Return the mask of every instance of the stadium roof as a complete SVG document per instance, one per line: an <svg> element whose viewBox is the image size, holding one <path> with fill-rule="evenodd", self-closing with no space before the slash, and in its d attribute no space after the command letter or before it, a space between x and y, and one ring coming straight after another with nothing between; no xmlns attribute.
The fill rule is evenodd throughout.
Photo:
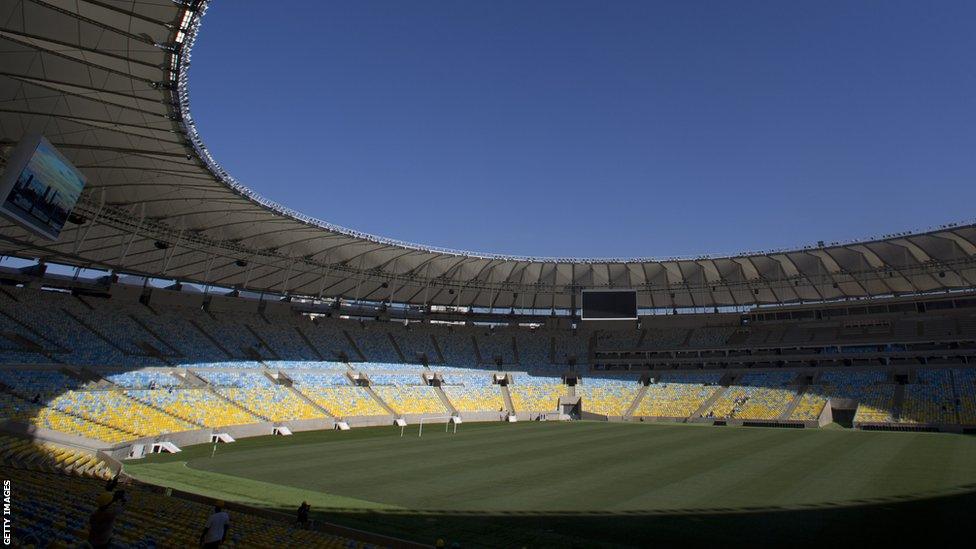
<svg viewBox="0 0 976 549"><path fill-rule="evenodd" d="M190 112L187 75L192 47L207 1L139 0L20 0L3 2L0 11L0 145L6 155L25 133L41 132L89 177L89 184L72 220L55 243L37 238L10 221L0 220L0 253L258 291L379 301L484 307L573 308L582 288L637 288L641 307L708 307L856 298L976 287L976 224L966 223L860 241L722 257L589 259L520 257L442 249L373 236L317 220L260 197L223 171L198 135Z"/></svg>

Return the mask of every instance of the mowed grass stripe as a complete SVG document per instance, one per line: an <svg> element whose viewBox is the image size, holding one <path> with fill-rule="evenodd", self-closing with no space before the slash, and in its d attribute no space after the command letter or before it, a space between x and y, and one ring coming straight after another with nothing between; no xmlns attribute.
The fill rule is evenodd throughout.
<svg viewBox="0 0 976 549"><path fill-rule="evenodd" d="M523 441L536 440L542 437L556 441L563 435L558 429L542 429L539 424L513 425L508 433L494 429L486 429L482 426L469 432L465 430L456 435L430 431L422 438L408 434L400 438L398 429L376 428L373 439L354 439L344 443L340 440L344 433L333 433L329 440L299 445L288 445L286 440L274 447L262 448L253 453L227 452L222 450L214 460L208 459L190 462L193 467L209 469L220 467L232 470L240 466L246 466L253 462L256 455L273 461L300 462L308 458L320 461L325 457L331 465L341 468L352 466L368 468L385 463L393 454L401 461L409 461L414 457L428 457L432 454L450 451L463 455L467 453L486 451L501 443L520 445ZM598 429L598 424L590 427Z"/></svg>
<svg viewBox="0 0 976 549"><path fill-rule="evenodd" d="M550 468L554 474L564 474L564 464L560 456L562 452L587 447L605 448L612 445L611 441L631 439L638 433L623 426L612 428L593 423L589 428L571 433L565 431L566 427L532 427L538 433L530 438L512 441L501 438L490 445L476 445L478 452L466 452L459 446L438 451L438 446L426 446L423 440L397 442L381 454L375 453L357 467L331 474L323 472L316 476L295 475L292 467L279 463L283 471L288 470L283 481L292 484L300 478L302 487L313 484L328 492L354 494L360 498L383 501L389 497L406 498L413 507L440 507L449 502L454 509L460 505L455 496L475 500L493 487L503 490L510 496L519 489L520 484L513 481L516 477L527 474L535 478ZM403 452L404 445L419 445L427 451ZM669 436L683 436L683 431L673 431ZM533 480L530 485L539 486L538 480Z"/></svg>
<svg viewBox="0 0 976 549"><path fill-rule="evenodd" d="M714 449L720 451L733 444L746 442L706 436L707 432L701 429L679 427L647 432L639 425L629 430L612 445L593 445L581 447L580 451L570 456L566 467L558 467L548 472L548 483L540 483L530 471L519 476L522 496L534 496L535 503L544 502L546 498L558 498L560 494L573 494L572 498L559 501L555 508L572 510L630 509L626 501L636 495L644 495L648 492L649 475L653 476L659 468L680 467L703 450ZM504 505L500 500L496 505Z"/></svg>
<svg viewBox="0 0 976 549"><path fill-rule="evenodd" d="M956 441L943 435L927 433L908 433L908 437L901 439L890 434L878 444L884 444L879 452L879 459L873 463L873 467L864 467L867 471L865 482L858 494L861 499L903 493L937 493L955 484L951 479L962 471L952 471L948 465L954 460L950 457L959 452L968 454L969 469L976 463L976 454L971 445L951 444Z"/></svg>
<svg viewBox="0 0 976 549"><path fill-rule="evenodd" d="M433 426L417 439L415 429L401 439L393 428L362 429L345 433L319 433L221 447L213 460L208 458L210 448L188 448L185 454L201 476L192 482L204 482L208 469L220 473L219 483L230 483L234 476L291 489L297 502L316 491L324 502L346 497L350 506L386 504L417 510L550 511L616 511L747 508L841 502L954 489L958 485L976 482L976 440L969 437L918 433L890 433L576 422L572 423L464 424L455 436ZM261 500L257 486L243 482L235 490L245 497ZM172 458L152 458L138 468L149 475L158 462ZM275 501L287 500L287 493L275 493Z"/></svg>
<svg viewBox="0 0 976 549"><path fill-rule="evenodd" d="M715 471L728 471L729 466L749 457L758 448L782 443L781 433L764 429L749 429L734 434L739 436L730 436L730 431L701 432L693 445L651 458L644 466L646 474L627 488L625 493L620 495L614 505L620 509L673 509L689 503L681 500L713 492L712 483L706 480L707 475Z"/></svg>
<svg viewBox="0 0 976 549"><path fill-rule="evenodd" d="M612 483L612 473L607 470L618 460L607 460L608 451L626 456L628 445L640 437L641 431L620 426L607 431L613 436L599 436L593 433L563 441L556 445L537 444L509 452L503 460L493 457L464 462L458 462L457 466L445 472L443 484L432 491L430 504L435 505L446 496L454 494L468 498L464 508L501 509L537 509L541 504L551 509L580 509L577 490L579 486L587 486L588 482L581 479L595 471L601 471L605 481ZM657 432L652 438L660 445L669 444L684 446L694 439L693 434L687 431ZM573 498L559 503L559 499L573 492ZM633 450L640 452L646 448L640 447Z"/></svg>
<svg viewBox="0 0 976 549"><path fill-rule="evenodd" d="M304 487L313 485L323 489L358 489L367 491L376 490L382 495L380 487L435 475L454 460L468 472L472 467L467 466L475 456L488 460L494 455L501 456L511 454L504 445L511 443L517 448L523 447L531 439L533 443L545 446L569 440L560 429L541 429L536 425L529 425L516 431L509 441L501 432L487 439L477 438L467 442L442 433L440 441L434 436L417 439L381 436L380 443L364 446L358 441L343 451L344 459L335 459L336 454L320 452L316 447L300 448L291 453L276 449L273 453L263 452L248 457L234 456L213 460L205 459L195 460L190 463L191 467L259 478ZM323 459L328 462L329 468L322 468ZM526 427L538 432L525 434ZM595 432L607 434L596 426Z"/></svg>
<svg viewBox="0 0 976 549"><path fill-rule="evenodd" d="M283 506L287 508L294 506L295 502L304 500L318 508L327 508L389 510L398 507L339 495L325 493L315 490L298 490L293 487L207 471L198 471L186 468L184 462L169 462L154 465L148 470L138 467L128 467L126 471L139 479L149 482L160 483L175 489L191 492L215 498L262 507L273 506Z"/></svg>
<svg viewBox="0 0 976 549"><path fill-rule="evenodd" d="M766 470L761 478L754 478L737 483L733 489L742 494L745 490L749 495L740 497L752 501L759 499L768 501L771 506L798 505L831 501L842 491L844 486L850 486L850 479L833 485L830 481L849 476L843 473L860 448L872 443L873 437L850 437L843 433L834 432L827 436L807 437L816 444L790 457L788 463L781 463L776 467Z"/></svg>
<svg viewBox="0 0 976 549"><path fill-rule="evenodd" d="M768 444L762 444L732 460L727 460L719 467L694 480L707 486L707 490L696 491L689 489L688 482L678 483L669 487L672 493L668 494L681 504L695 507L711 505L715 501L723 501L725 506L739 507L753 505L756 500L765 501L770 505L779 505L791 502L788 498L784 500L782 496L791 490L793 483L804 483L809 472L816 469L817 463L809 459L811 455L817 455L825 447L834 446L829 437L809 436L809 433L791 432L769 440Z"/></svg>

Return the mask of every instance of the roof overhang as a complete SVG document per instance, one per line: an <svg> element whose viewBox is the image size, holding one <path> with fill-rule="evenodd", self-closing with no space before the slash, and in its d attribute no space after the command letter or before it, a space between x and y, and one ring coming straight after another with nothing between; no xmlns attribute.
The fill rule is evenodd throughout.
<svg viewBox="0 0 976 549"><path fill-rule="evenodd" d="M854 242L722 257L665 258L538 258L466 252L400 242L335 226L266 200L232 178L211 156L196 130L189 108L188 70L192 48L208 1L21 0L2 3L0 37L4 44L0 59L0 145L6 154L23 135L33 132L45 134L89 179L89 186L77 208L79 224L68 224L57 242L43 241L5 219L0 222L0 250L3 254L259 291L362 300L501 308L576 308L583 288L637 288L640 308L741 306L910 294L972 288L976 279L976 224L966 223Z"/></svg>

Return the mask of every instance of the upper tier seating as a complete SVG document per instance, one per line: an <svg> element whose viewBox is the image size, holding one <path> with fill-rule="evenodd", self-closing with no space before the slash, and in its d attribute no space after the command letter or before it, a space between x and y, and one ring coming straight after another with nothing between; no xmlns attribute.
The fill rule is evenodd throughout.
<svg viewBox="0 0 976 549"><path fill-rule="evenodd" d="M327 370L332 370L347 371L348 367L344 363L335 361L325 361L307 360L303 361L295 360L280 360L278 361L265 361L265 364L272 369L304 369Z"/></svg>
<svg viewBox="0 0 976 549"><path fill-rule="evenodd" d="M348 326L354 328L351 322L345 322L320 317L313 323L306 322L299 325L299 329L326 359L340 359L345 356L345 360L356 361L362 360L359 354L349 341L345 328Z"/></svg>
<svg viewBox="0 0 976 549"><path fill-rule="evenodd" d="M356 342L360 349L365 355L368 361L382 363L399 363L401 361L391 340L388 331L379 325L371 326L367 328L355 325L347 330Z"/></svg>
<svg viewBox="0 0 976 549"><path fill-rule="evenodd" d="M511 333L507 330L501 330L491 331L485 330L477 333L475 337L483 364L499 364L498 359L500 359L500 364L515 364L513 337Z"/></svg>
<svg viewBox="0 0 976 549"><path fill-rule="evenodd" d="M99 370L98 372L103 378L120 387L141 389L175 387L180 385L182 381L171 374L167 371L149 371L145 370L121 372L117 371Z"/></svg>
<svg viewBox="0 0 976 549"><path fill-rule="evenodd" d="M214 386L234 388L259 388L271 386L272 382L261 373L239 372L207 371L203 370L194 372L201 378Z"/></svg>
<svg viewBox="0 0 976 549"><path fill-rule="evenodd" d="M229 356L215 346L213 342L190 323L188 319L195 318L201 314L199 310L158 306L152 309L139 305L123 305L123 311L128 313L156 336L157 340L165 344L164 352L174 354L171 360L176 363L187 364L201 362L227 360Z"/></svg>
<svg viewBox="0 0 976 549"><path fill-rule="evenodd" d="M280 358L295 360L316 361L322 358L329 359L334 358L330 355L320 355L302 336L296 327L295 320L301 320L291 316L276 315L267 317L267 322L261 322L253 318L246 322L247 326L253 330L270 349L272 354Z"/></svg>
<svg viewBox="0 0 976 549"><path fill-rule="evenodd" d="M554 365L550 355L552 350L552 338L549 332L542 330L529 331L524 329L513 330L516 346L518 353L518 363L527 369L542 370L551 368L557 370L560 369Z"/></svg>
<svg viewBox="0 0 976 549"><path fill-rule="evenodd" d="M456 330L440 327L432 327L431 331L438 343L446 363L458 366L470 366L474 367L477 363L477 359L474 351L474 345L470 331L460 329Z"/></svg>
<svg viewBox="0 0 976 549"><path fill-rule="evenodd" d="M428 329L420 325L410 325L412 326L390 331L394 336L406 361L410 363L420 363L419 357L426 356L428 363L437 363L441 362Z"/></svg>
<svg viewBox="0 0 976 549"><path fill-rule="evenodd" d="M384 362L362 362L355 364L355 368L368 373L372 377L374 372L409 372L418 374L426 369L422 365L407 363L409 364Z"/></svg>
<svg viewBox="0 0 976 549"><path fill-rule="evenodd" d="M277 358L271 349L265 346L245 325L238 323L235 319L236 315L214 313L212 317L204 314L197 315L193 322L199 329L215 341L234 358L252 358L252 353L256 353L263 359L270 359Z"/></svg>
<svg viewBox="0 0 976 549"><path fill-rule="evenodd" d="M68 313L81 306L71 294L54 291L45 291L30 289L19 289L10 294L15 296L17 301L10 299L6 293L0 294L0 304L7 313L29 326L35 332L50 340L54 347L71 351L71 363L82 365L115 364L124 361L131 363L145 364L145 357L126 357L122 352L94 334ZM160 365L157 361L152 360L152 365Z"/></svg>
<svg viewBox="0 0 976 549"><path fill-rule="evenodd" d="M588 355L588 338L572 332L564 330L557 330L552 332L552 336L554 341L555 354L554 359L557 364L568 364L571 358L578 364L586 364Z"/></svg>

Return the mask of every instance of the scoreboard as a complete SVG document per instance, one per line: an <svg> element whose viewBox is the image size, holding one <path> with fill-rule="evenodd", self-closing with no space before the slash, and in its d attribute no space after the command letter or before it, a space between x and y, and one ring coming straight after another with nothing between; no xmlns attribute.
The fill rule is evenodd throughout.
<svg viewBox="0 0 976 549"><path fill-rule="evenodd" d="M582 290L582 320L637 320L637 294L635 289L622 289L618 290Z"/></svg>

